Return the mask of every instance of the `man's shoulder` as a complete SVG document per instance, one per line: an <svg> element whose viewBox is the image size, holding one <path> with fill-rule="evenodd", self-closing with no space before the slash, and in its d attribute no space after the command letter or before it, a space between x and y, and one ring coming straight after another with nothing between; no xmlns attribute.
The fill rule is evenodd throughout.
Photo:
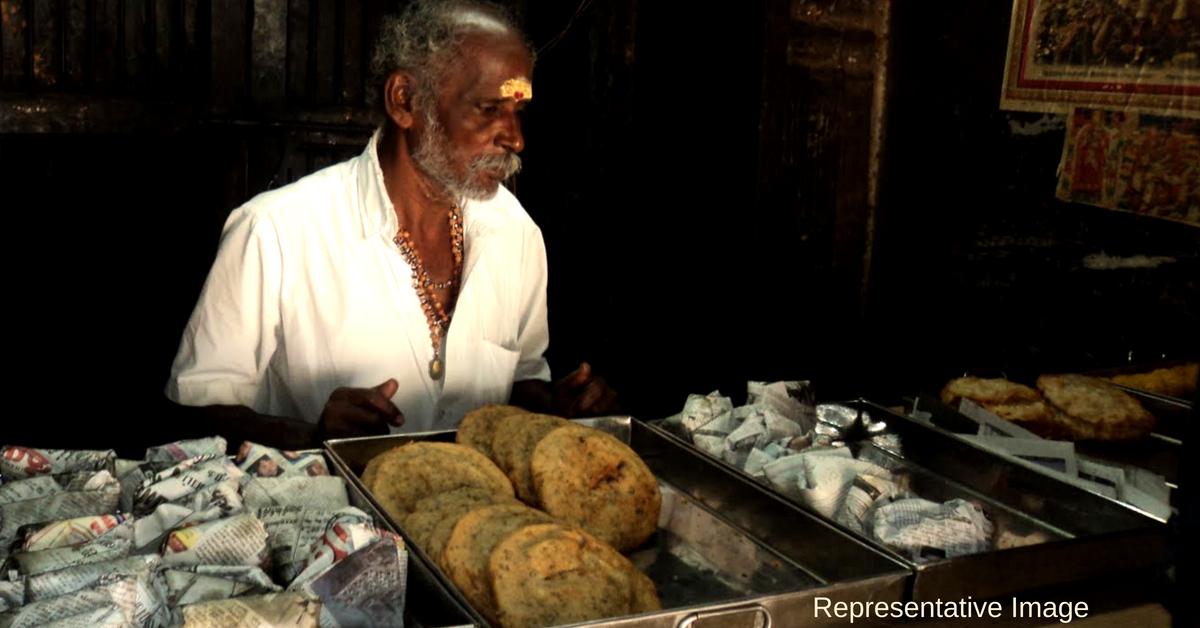
<svg viewBox="0 0 1200 628"><path fill-rule="evenodd" d="M247 218L272 220L270 221L305 219L331 211L348 199L355 183L356 159L350 159L319 170L281 187L259 193L234 211Z"/></svg>

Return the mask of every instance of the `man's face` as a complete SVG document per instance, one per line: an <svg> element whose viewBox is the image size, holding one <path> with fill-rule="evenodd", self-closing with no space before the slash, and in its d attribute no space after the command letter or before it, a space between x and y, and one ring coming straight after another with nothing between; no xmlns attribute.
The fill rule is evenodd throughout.
<svg viewBox="0 0 1200 628"><path fill-rule="evenodd" d="M451 68L436 94L434 106L425 103L421 115L423 122L413 156L418 167L457 198L485 200L495 195L501 182L515 174L521 168L518 155L524 148L520 117L528 104L531 90L519 86L530 86L532 66L524 46L514 38L475 36L465 41L463 59Z"/></svg>

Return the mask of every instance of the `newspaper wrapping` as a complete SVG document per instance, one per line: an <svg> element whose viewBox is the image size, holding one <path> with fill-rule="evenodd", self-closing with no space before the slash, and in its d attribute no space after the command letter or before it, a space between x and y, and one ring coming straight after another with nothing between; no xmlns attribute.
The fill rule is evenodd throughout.
<svg viewBox="0 0 1200 628"><path fill-rule="evenodd" d="M295 475L320 476L329 475L328 466L323 455L319 452L299 452L280 450L246 441L240 447L234 462L246 475L244 482L253 477L279 477Z"/></svg>
<svg viewBox="0 0 1200 628"><path fill-rule="evenodd" d="M132 512L134 498L143 485L147 476L146 471L142 469L143 462L118 459L116 463L116 476L121 488L121 495L119 503L120 512Z"/></svg>
<svg viewBox="0 0 1200 628"><path fill-rule="evenodd" d="M357 508L349 507L335 511L316 510L298 506L261 508L256 512L269 533L270 558L275 578L278 582L290 584L301 571L313 545L326 531L329 526L338 523L372 523L371 517Z"/></svg>
<svg viewBox="0 0 1200 628"><path fill-rule="evenodd" d="M740 424L726 437L722 457L725 461L744 470L751 450L764 448L773 441L790 440L803 434L804 430L800 424L766 406L741 406L734 410L735 417L740 417Z"/></svg>
<svg viewBox="0 0 1200 628"><path fill-rule="evenodd" d="M179 441L172 443L148 448L145 455L145 461L156 470L174 465L197 457L222 457L226 455L227 442L224 438L217 436L205 438Z"/></svg>
<svg viewBox="0 0 1200 628"><path fill-rule="evenodd" d="M38 628L140 628L124 610L116 607L106 606L86 613L65 618L42 625Z"/></svg>
<svg viewBox="0 0 1200 628"><path fill-rule="evenodd" d="M808 432L814 428L817 420L815 394L810 381L783 381L774 383L754 382L747 382L747 405L758 405L769 409L799 425L799 433Z"/></svg>
<svg viewBox="0 0 1200 628"><path fill-rule="evenodd" d="M135 575L102 576L94 586L28 604L12 613L13 621L9 628L31 628L85 614L101 608L118 608L130 624L142 628L166 628L172 624L172 614L166 603L165 588L162 578L155 574Z"/></svg>
<svg viewBox="0 0 1200 628"><path fill-rule="evenodd" d="M715 391L707 395L689 395L686 401L680 417L683 429L687 434L691 434L702 429L709 423L718 417L733 410L733 403L728 397L724 397Z"/></svg>
<svg viewBox="0 0 1200 628"><path fill-rule="evenodd" d="M872 506L880 500L893 501L902 497L915 497L900 484L889 479L864 474L856 476L848 488L835 520L845 526L855 530L861 530L867 533L864 528L865 517Z"/></svg>
<svg viewBox="0 0 1200 628"><path fill-rule="evenodd" d="M133 512L138 516L148 515L161 503L173 503L183 505L192 504L190 498L198 493L202 495L195 501L208 502L203 489L221 484L231 479L238 480L243 473L224 457L198 457L187 460L155 474L146 480L135 496Z"/></svg>
<svg viewBox="0 0 1200 628"><path fill-rule="evenodd" d="M403 628L407 572L407 555L402 542L395 537L379 539L367 547L351 554L328 568L317 578L292 587L321 596L322 604L320 622L321 628Z"/></svg>
<svg viewBox="0 0 1200 628"><path fill-rule="evenodd" d="M184 628L318 628L321 602L313 596L299 592L282 592L261 595L240 597L226 600L200 603L181 607Z"/></svg>
<svg viewBox="0 0 1200 628"><path fill-rule="evenodd" d="M38 449L9 445L0 450L0 474L6 482L45 474L56 475L67 473L105 471L113 474L116 455L114 451Z"/></svg>
<svg viewBox="0 0 1200 628"><path fill-rule="evenodd" d="M193 565L205 564L212 565L239 565L262 566L267 559L267 548L268 534L262 522L251 513L232 516L173 530L169 533L162 549L163 563L168 566Z"/></svg>
<svg viewBox="0 0 1200 628"><path fill-rule="evenodd" d="M0 505L0 542L11 543L20 528L28 524L116 512L120 494L120 486L108 470L93 473L89 479L76 489L77 482L73 482L63 491L41 497Z"/></svg>
<svg viewBox="0 0 1200 628"><path fill-rule="evenodd" d="M116 514L98 515L62 520L49 523L27 526L18 532L18 538L23 539L21 549L27 552L33 552L58 548L80 546L115 529L130 518L128 514Z"/></svg>
<svg viewBox="0 0 1200 628"><path fill-rule="evenodd" d="M0 580L0 613L23 606L25 602L25 587L26 589L25 577L19 577L9 580Z"/></svg>
<svg viewBox="0 0 1200 628"><path fill-rule="evenodd" d="M977 504L961 499L953 499L941 504L923 499L913 498L895 501L879 500L873 510L867 514L867 524L870 535L879 542L918 562L923 562L971 554L990 550L994 526Z"/></svg>
<svg viewBox="0 0 1200 628"><path fill-rule="evenodd" d="M856 477L863 474L890 480L891 475L888 471L869 462L850 457L848 447L832 451L824 450L800 454L803 459L804 473L801 477L800 495L803 501L825 517L835 519L842 508L847 494ZM842 454L834 452L846 452Z"/></svg>
<svg viewBox="0 0 1200 628"><path fill-rule="evenodd" d="M248 566L228 566L199 565L166 569L163 573L167 588L167 598L170 606L175 607L202 602L222 600L245 595L255 595L282 591L282 587L274 583L261 568Z"/></svg>
<svg viewBox="0 0 1200 628"><path fill-rule="evenodd" d="M225 458L200 458L189 460L157 473L146 480L134 499L135 514L143 514L135 526L135 548L140 549L159 545L171 530L185 526L208 522L245 512L238 482L243 473Z"/></svg>
<svg viewBox="0 0 1200 628"><path fill-rule="evenodd" d="M151 573L161 565L161 558L155 555L136 555L113 561L75 566L33 576L27 579L26 601L30 603L52 597L67 594L93 585L107 574L134 576L148 578Z"/></svg>
<svg viewBox="0 0 1200 628"><path fill-rule="evenodd" d="M400 548L404 547L403 540L395 534L378 528L371 524L346 523L335 518L330 520L324 533L309 547L308 558L303 562L302 570L292 583L292 589L301 583L312 580L335 563L383 539L390 540Z"/></svg>
<svg viewBox="0 0 1200 628"><path fill-rule="evenodd" d="M350 506L344 479L338 476L319 476L293 475L284 477L275 477L251 478L242 485L242 496L247 510L254 511L268 507L301 506L313 509L336 510Z"/></svg>
<svg viewBox="0 0 1200 628"><path fill-rule="evenodd" d="M68 567L110 561L128 556L133 551L132 534L132 521L126 521L119 528L76 547L61 547L39 551L14 553L11 558L23 574L32 576Z"/></svg>
<svg viewBox="0 0 1200 628"><path fill-rule="evenodd" d="M64 488L51 476L37 476L27 479L8 482L0 486L0 505L9 504L47 496L62 492Z"/></svg>

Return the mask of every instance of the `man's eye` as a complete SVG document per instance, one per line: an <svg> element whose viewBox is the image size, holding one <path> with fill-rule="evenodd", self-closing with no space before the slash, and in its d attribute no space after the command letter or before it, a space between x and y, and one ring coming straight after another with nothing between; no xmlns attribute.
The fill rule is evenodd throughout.
<svg viewBox="0 0 1200 628"><path fill-rule="evenodd" d="M479 106L480 112L484 114L489 116L494 115L498 113L499 109L498 105L492 104L483 104Z"/></svg>

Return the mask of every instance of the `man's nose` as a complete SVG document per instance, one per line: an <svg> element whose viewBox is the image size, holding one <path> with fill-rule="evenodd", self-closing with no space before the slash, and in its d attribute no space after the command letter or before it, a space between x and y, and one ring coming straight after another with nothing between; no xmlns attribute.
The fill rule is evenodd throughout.
<svg viewBox="0 0 1200 628"><path fill-rule="evenodd" d="M520 118L515 114L508 116L501 129L497 139L497 143L506 150L515 153L521 153L525 145L521 125Z"/></svg>

